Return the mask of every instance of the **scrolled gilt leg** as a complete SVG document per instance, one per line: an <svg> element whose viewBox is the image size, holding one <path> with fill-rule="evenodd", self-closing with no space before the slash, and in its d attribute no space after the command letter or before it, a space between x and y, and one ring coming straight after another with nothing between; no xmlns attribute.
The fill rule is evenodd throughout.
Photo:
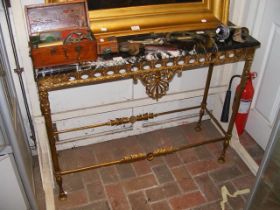
<svg viewBox="0 0 280 210"><path fill-rule="evenodd" d="M201 105L201 107L199 115L199 119L195 128L196 131L201 131L201 124L202 118L204 115L207 104L208 93L209 91L211 81L213 72L214 64L210 64L209 67L208 71L207 78L205 86L204 93Z"/></svg>
<svg viewBox="0 0 280 210"><path fill-rule="evenodd" d="M218 162L222 164L225 163L226 160L225 159L227 149L228 149L231 137L231 135L227 135L225 138L223 145L223 149L221 154L219 158L218 157Z"/></svg>
<svg viewBox="0 0 280 210"><path fill-rule="evenodd" d="M45 119L46 126L49 143L52 161L53 166L54 170L55 178L59 188L59 199L64 201L67 197L62 185L62 177L59 173L61 171L57 153L56 146L56 141L59 137L53 133L57 129L53 126L55 125L52 120L51 113L48 91L42 88L43 89L39 89L39 93L41 108L42 113Z"/></svg>
<svg viewBox="0 0 280 210"><path fill-rule="evenodd" d="M245 60L245 64L243 70L241 78L239 91L236 92L232 110L232 113L228 127L227 132L223 146L223 150L221 155L218 160L220 163L224 163L225 162L225 158L226 152L230 142L232 136L232 132L234 127L236 117L239 109L241 96L246 84L247 78L250 73L252 62L254 55L254 50L247 55L247 59Z"/></svg>
<svg viewBox="0 0 280 210"><path fill-rule="evenodd" d="M62 200L66 200L67 198L67 194L65 190L64 192L62 181L62 177L60 175L56 175L56 181L59 188L59 199Z"/></svg>
<svg viewBox="0 0 280 210"><path fill-rule="evenodd" d="M206 107L206 104L202 104L201 107L199 114L199 119L196 125L195 129L197 132L201 131L201 124L202 118L204 115Z"/></svg>

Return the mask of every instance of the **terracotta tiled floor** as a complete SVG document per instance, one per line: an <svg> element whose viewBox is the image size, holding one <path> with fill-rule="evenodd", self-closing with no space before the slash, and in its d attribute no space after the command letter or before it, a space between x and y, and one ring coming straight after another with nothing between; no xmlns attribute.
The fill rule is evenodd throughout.
<svg viewBox="0 0 280 210"><path fill-rule="evenodd" d="M64 176L64 187L68 194L68 199L65 201L59 201L56 195L56 205L58 210L107 210L111 209L118 210L149 210L189 209L198 210L217 210L221 209L219 205L221 198L220 188L225 184L231 193L241 189L253 187L255 178L234 151L230 147L227 153L227 162L224 164L217 164L217 158L221 151L221 147L222 143L215 143L187 150L173 154L157 158L150 162L145 160L128 164L111 166L106 168ZM112 141L84 147L63 151L59 153L61 165L63 169L74 167L87 165L91 162L97 162L106 161L121 157L126 154L142 152L150 152L159 147L173 145L177 146L188 143L199 142L206 138L212 138L220 135L210 121L204 121L202 126L203 130L199 132L194 131L194 124L184 125ZM247 134L244 134L241 139L246 148L258 162L262 159L263 152ZM230 198L226 208L228 210L242 210L248 195L235 198ZM37 186L38 190L37 196L40 204L40 209L44 209L42 202L43 197L41 191L39 174L38 169L35 169Z"/></svg>

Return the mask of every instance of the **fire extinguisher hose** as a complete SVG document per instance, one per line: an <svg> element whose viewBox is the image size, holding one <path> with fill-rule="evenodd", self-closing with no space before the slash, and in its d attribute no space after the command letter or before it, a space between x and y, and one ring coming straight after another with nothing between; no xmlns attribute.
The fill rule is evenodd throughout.
<svg viewBox="0 0 280 210"><path fill-rule="evenodd" d="M231 89L232 83L234 79L235 78L239 77L240 79L241 75L235 75L233 76L232 76L229 83L228 90L227 90L223 106L221 117L221 122L228 122L230 106L231 96Z"/></svg>

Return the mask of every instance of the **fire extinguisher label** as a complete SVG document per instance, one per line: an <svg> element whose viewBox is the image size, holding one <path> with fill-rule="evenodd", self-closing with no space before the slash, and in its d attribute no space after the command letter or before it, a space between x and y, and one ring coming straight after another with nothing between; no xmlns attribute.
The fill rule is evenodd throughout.
<svg viewBox="0 0 280 210"><path fill-rule="evenodd" d="M247 114L249 111L251 103L251 101L245 100L241 100L240 103L240 105L238 113L243 114Z"/></svg>

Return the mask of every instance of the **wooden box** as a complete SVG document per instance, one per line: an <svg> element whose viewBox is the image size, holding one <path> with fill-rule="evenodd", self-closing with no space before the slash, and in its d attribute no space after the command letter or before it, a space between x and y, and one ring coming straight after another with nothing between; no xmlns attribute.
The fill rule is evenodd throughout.
<svg viewBox="0 0 280 210"><path fill-rule="evenodd" d="M118 53L119 51L118 43L116 37L108 37L104 38L101 38L97 39L97 53L100 54L101 54Z"/></svg>
<svg viewBox="0 0 280 210"><path fill-rule="evenodd" d="M97 58L96 45L96 41L90 32L87 6L87 2L83 0L84 1L76 1L65 3L47 4L43 4L27 6L26 11L27 22L30 38L31 55L34 68L38 69L48 67L78 63L88 61L95 61Z"/></svg>

